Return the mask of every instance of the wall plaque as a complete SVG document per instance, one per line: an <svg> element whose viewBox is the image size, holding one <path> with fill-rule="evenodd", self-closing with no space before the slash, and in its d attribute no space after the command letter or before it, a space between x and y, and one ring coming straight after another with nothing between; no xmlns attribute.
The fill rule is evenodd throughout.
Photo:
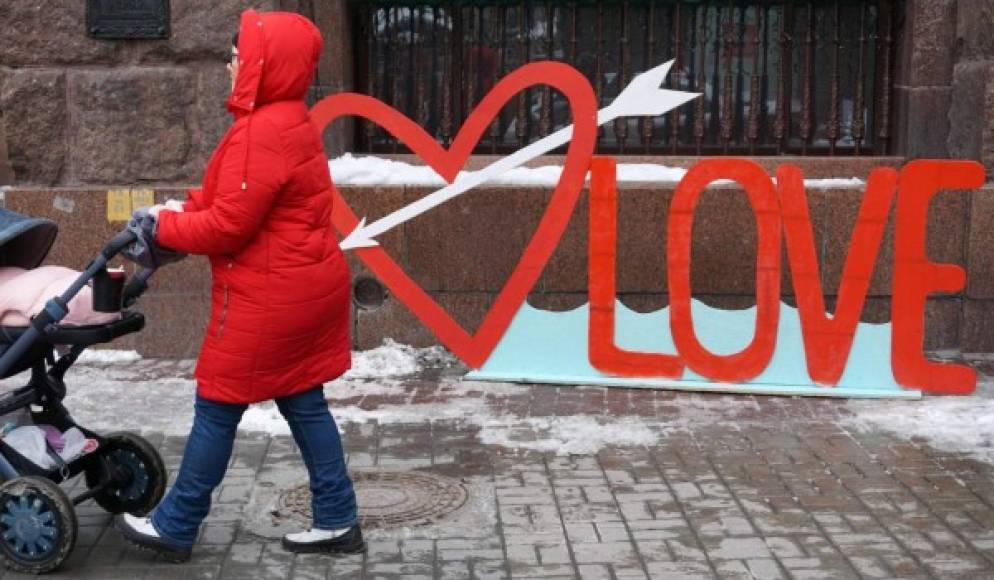
<svg viewBox="0 0 994 580"><path fill-rule="evenodd" d="M86 23L88 36L92 38L105 39L167 39L170 33L170 15L169 0L86 0Z"/></svg>

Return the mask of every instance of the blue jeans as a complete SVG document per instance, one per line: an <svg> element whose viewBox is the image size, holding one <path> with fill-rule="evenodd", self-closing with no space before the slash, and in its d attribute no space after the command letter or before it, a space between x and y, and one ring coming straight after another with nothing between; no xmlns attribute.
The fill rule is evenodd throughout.
<svg viewBox="0 0 994 580"><path fill-rule="evenodd" d="M162 538L183 547L193 546L200 526L210 511L212 492L221 482L229 462L238 424L248 405L220 403L202 398L198 394L195 404L195 418L175 484L152 515L152 525ZM337 529L349 527L357 523L357 506L352 483L347 474L340 436L323 395L323 390L320 386L298 394L276 399L279 410L288 423L309 473L314 520L313 527L320 529Z"/></svg>

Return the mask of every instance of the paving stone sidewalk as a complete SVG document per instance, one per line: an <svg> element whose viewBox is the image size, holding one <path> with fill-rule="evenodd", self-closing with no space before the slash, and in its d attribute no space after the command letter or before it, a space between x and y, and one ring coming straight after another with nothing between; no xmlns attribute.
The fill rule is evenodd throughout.
<svg viewBox="0 0 994 580"><path fill-rule="evenodd" d="M111 517L89 502L79 506L80 538L73 555L53 578L148 579L489 578L689 579L694 578L994 578L994 466L884 434L855 432L840 424L849 412L844 401L707 395L661 391L536 386L506 395L463 390L458 397L480 400L499 416L523 419L512 432L516 442L544 437L545 420L583 414L631 422L632 428L666 430L655 445L604 447L596 453L566 455L480 442L480 427L455 418L422 417L398 422L348 423L342 436L354 471L418 471L458 479L469 492L469 500L455 512L422 526L368 528L369 552L349 557L287 554L279 546L280 525L269 511L280 492L303 481L304 473L291 438L247 432L239 435L231 465L190 563L176 566L129 548L110 525ZM393 405L445 405L456 395L441 388L437 375L406 379L398 392L332 401L332 408L350 406L371 411ZM667 426L683 407L706 400L735 411L711 413L698 423ZM179 464L184 438L151 433L147 436L159 447L171 471Z"/></svg>

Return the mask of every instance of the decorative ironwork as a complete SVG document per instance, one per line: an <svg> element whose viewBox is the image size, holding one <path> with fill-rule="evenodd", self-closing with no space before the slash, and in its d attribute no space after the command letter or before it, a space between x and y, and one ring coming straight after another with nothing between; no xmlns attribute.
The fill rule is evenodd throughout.
<svg viewBox="0 0 994 580"><path fill-rule="evenodd" d="M514 1L498 0L361 0L354 11L360 22L358 84L419 122L446 145L471 110L501 75L529 61L547 59L569 62L589 77L603 108L636 73L669 59L676 60L666 81L671 88L703 93L697 102L658 118L621 120L598 131L599 153L741 154L865 155L890 153L895 53L900 44L902 0L694 0L569 0ZM498 153L514 150L571 122L567 101L546 86L522 92L493 120L478 151ZM386 132L360 122L356 137L358 149L369 152L394 152L396 144Z"/></svg>

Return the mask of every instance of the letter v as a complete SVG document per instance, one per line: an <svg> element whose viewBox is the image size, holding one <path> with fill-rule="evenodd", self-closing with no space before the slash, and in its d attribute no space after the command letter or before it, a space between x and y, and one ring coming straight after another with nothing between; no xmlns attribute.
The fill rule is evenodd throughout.
<svg viewBox="0 0 994 580"><path fill-rule="evenodd" d="M897 172L891 168L878 168L871 173L851 238L839 288L834 316L826 312L817 256L801 169L795 166L783 165L777 169L777 184L783 216L789 265L798 307L808 372L813 383L829 386L835 386L843 374L851 349L860 315L864 305L897 183Z"/></svg>

